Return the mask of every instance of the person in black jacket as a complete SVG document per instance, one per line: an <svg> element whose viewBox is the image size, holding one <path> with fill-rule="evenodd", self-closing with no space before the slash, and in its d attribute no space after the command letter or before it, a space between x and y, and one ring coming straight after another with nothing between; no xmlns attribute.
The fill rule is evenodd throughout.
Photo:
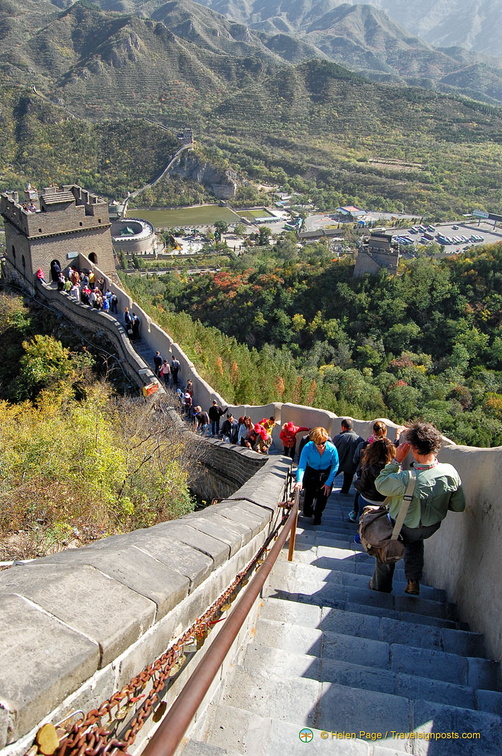
<svg viewBox="0 0 502 756"><path fill-rule="evenodd" d="M226 412L228 408L223 409L218 405L216 400L213 400L212 405L209 409L208 413L211 424L211 436L218 436L220 432L220 419L222 415Z"/></svg>
<svg viewBox="0 0 502 756"><path fill-rule="evenodd" d="M232 413L228 413L226 419L223 423L221 427L221 434L225 441L227 437L230 443L237 443L238 424L237 420L233 417Z"/></svg>
<svg viewBox="0 0 502 756"><path fill-rule="evenodd" d="M343 484L340 493L343 494L348 494L357 465L353 460L355 451L360 442L364 442L364 439L353 430L352 421L348 418L341 420L341 433L337 434L333 439L333 443L337 449L339 457L339 464L338 473L343 472L344 476Z"/></svg>

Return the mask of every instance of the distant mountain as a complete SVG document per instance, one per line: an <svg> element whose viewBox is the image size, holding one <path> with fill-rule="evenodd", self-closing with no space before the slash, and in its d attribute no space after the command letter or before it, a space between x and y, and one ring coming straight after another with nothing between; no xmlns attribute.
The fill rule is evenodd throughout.
<svg viewBox="0 0 502 756"><path fill-rule="evenodd" d="M492 56L502 60L502 41L500 33L502 26L502 3L497 0L404 0L370 0L369 5L383 11L410 34L438 47L448 47L459 46L477 53ZM343 0L200 0L198 1L223 14L254 27L270 31L274 28L282 32L305 31L314 14L320 17L334 8L343 4ZM350 6L361 4L345 0Z"/></svg>
<svg viewBox="0 0 502 756"><path fill-rule="evenodd" d="M498 57L502 62L502 40L500 32L502 25L502 3L498 0L433 0L415 0L411 2L400 0L371 0L371 4L385 11L393 19L409 31L437 47L459 46L477 53Z"/></svg>
<svg viewBox="0 0 502 756"><path fill-rule="evenodd" d="M59 11L75 13L98 8L109 15L95 37L104 43L103 30L108 35L110 44L124 45L124 30L119 41L114 34L118 24L131 23L133 17L160 22L179 40L185 40L200 49L190 49L199 58L201 49L238 58L255 57L272 62L284 61L295 64L314 59L328 59L376 80L422 86L449 92L457 92L495 104L501 103L498 93L502 87L502 62L498 68L496 61L456 46L436 48L407 31L376 6L392 0L377 0L371 5L340 3L336 0L170 0L85 0L74 3L69 0L29 0L13 8L11 0L0 0L0 25L7 40L0 55L0 69L9 77L17 69L27 71L36 85L42 84L40 65L59 74L72 60L72 46L78 54L77 66L80 71L97 65L96 61L84 60L78 49L78 39L86 34L84 30L76 30L68 45L52 46L50 36ZM31 53L23 45L39 23L38 39L31 42ZM30 62L34 52L41 56L33 67ZM95 49L97 56L107 52ZM76 70L75 76L86 75ZM45 31L41 20L46 19Z"/></svg>
<svg viewBox="0 0 502 756"><path fill-rule="evenodd" d="M461 69L482 65L487 75L486 79L481 76L474 79L463 94L495 103L500 102L496 94L502 81L502 62L454 46L437 49L418 37L412 24L412 35L375 5L383 6L385 0L366 5L340 2L333 0L198 0L214 10L236 19L269 36L267 46L279 54L285 49L284 36L300 40L315 54L311 57L325 57L378 80L398 81L451 91L462 91L462 80L470 77L461 75ZM446 85L443 77L453 75Z"/></svg>
<svg viewBox="0 0 502 756"><path fill-rule="evenodd" d="M287 185L331 206L347 201L377 207L426 209L434 206L440 212L469 209L465 196L458 198L459 189L475 198L476 206L498 207L499 191L498 160L502 129L502 109L433 92L372 81L327 59L327 32L341 23L346 28L339 44L356 51L376 78L404 81L396 68L382 65L381 51L417 83L429 83L421 63L411 52L415 44L372 9L332 8L327 11L325 28L312 16L309 35L317 35L316 45L281 31L272 35L245 27L189 0L137 4L135 13L102 10L86 0L62 8L28 1L13 12L11 22L20 28L17 38L10 31L0 50L1 89L0 180L2 187L20 187L27 179L46 186L47 182L80 180L94 190L118 197L158 173L171 150L177 129L189 124L195 131L198 147L217 168L233 167L247 178ZM479 64L468 66L469 54L458 52L456 68L453 56L422 45L421 49L437 67L437 83L452 92L457 85L472 90L484 78L489 84L492 98L498 97L498 80ZM142 149L152 156L148 170L143 166ZM0 9L8 19L8 5L0 0ZM98 151L97 136L103 141Z"/></svg>

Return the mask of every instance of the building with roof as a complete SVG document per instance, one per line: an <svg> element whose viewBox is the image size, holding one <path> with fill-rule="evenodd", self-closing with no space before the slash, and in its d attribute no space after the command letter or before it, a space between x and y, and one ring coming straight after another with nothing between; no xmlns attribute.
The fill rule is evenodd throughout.
<svg viewBox="0 0 502 756"><path fill-rule="evenodd" d="M367 211L361 209L354 206L346 206L337 208L336 212L338 213L340 220L351 221L356 221L367 215Z"/></svg>

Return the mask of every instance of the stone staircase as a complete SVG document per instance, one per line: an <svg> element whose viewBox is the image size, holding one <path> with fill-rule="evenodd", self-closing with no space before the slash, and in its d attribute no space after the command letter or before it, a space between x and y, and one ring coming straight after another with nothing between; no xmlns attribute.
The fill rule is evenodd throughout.
<svg viewBox="0 0 502 756"><path fill-rule="evenodd" d="M358 528L347 521L353 497L332 493L321 526L313 527L312 520L300 517L295 561L288 564L286 550L271 573L256 630L240 662L231 669L219 700L211 703L204 719L198 723L182 751L183 756L209 756L247 754L262 756L328 753L355 756L398 756L404 754L451 756L502 754L502 699L499 664L484 658L483 637L455 619L455 608L440 590L422 584L420 597L406 596L402 561L396 568L393 594L381 594L368 589L374 562L353 539Z"/></svg>

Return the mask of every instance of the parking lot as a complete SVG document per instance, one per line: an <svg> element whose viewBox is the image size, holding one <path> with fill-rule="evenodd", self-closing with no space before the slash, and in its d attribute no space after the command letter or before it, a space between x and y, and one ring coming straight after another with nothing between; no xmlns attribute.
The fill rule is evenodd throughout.
<svg viewBox="0 0 502 756"><path fill-rule="evenodd" d="M413 244L426 244L434 242L444 247L446 254L456 254L474 246L502 241L502 229L494 228L492 221L467 221L461 221L438 224L434 226L418 226L392 230L393 238L397 238L405 252L407 245L411 249Z"/></svg>

